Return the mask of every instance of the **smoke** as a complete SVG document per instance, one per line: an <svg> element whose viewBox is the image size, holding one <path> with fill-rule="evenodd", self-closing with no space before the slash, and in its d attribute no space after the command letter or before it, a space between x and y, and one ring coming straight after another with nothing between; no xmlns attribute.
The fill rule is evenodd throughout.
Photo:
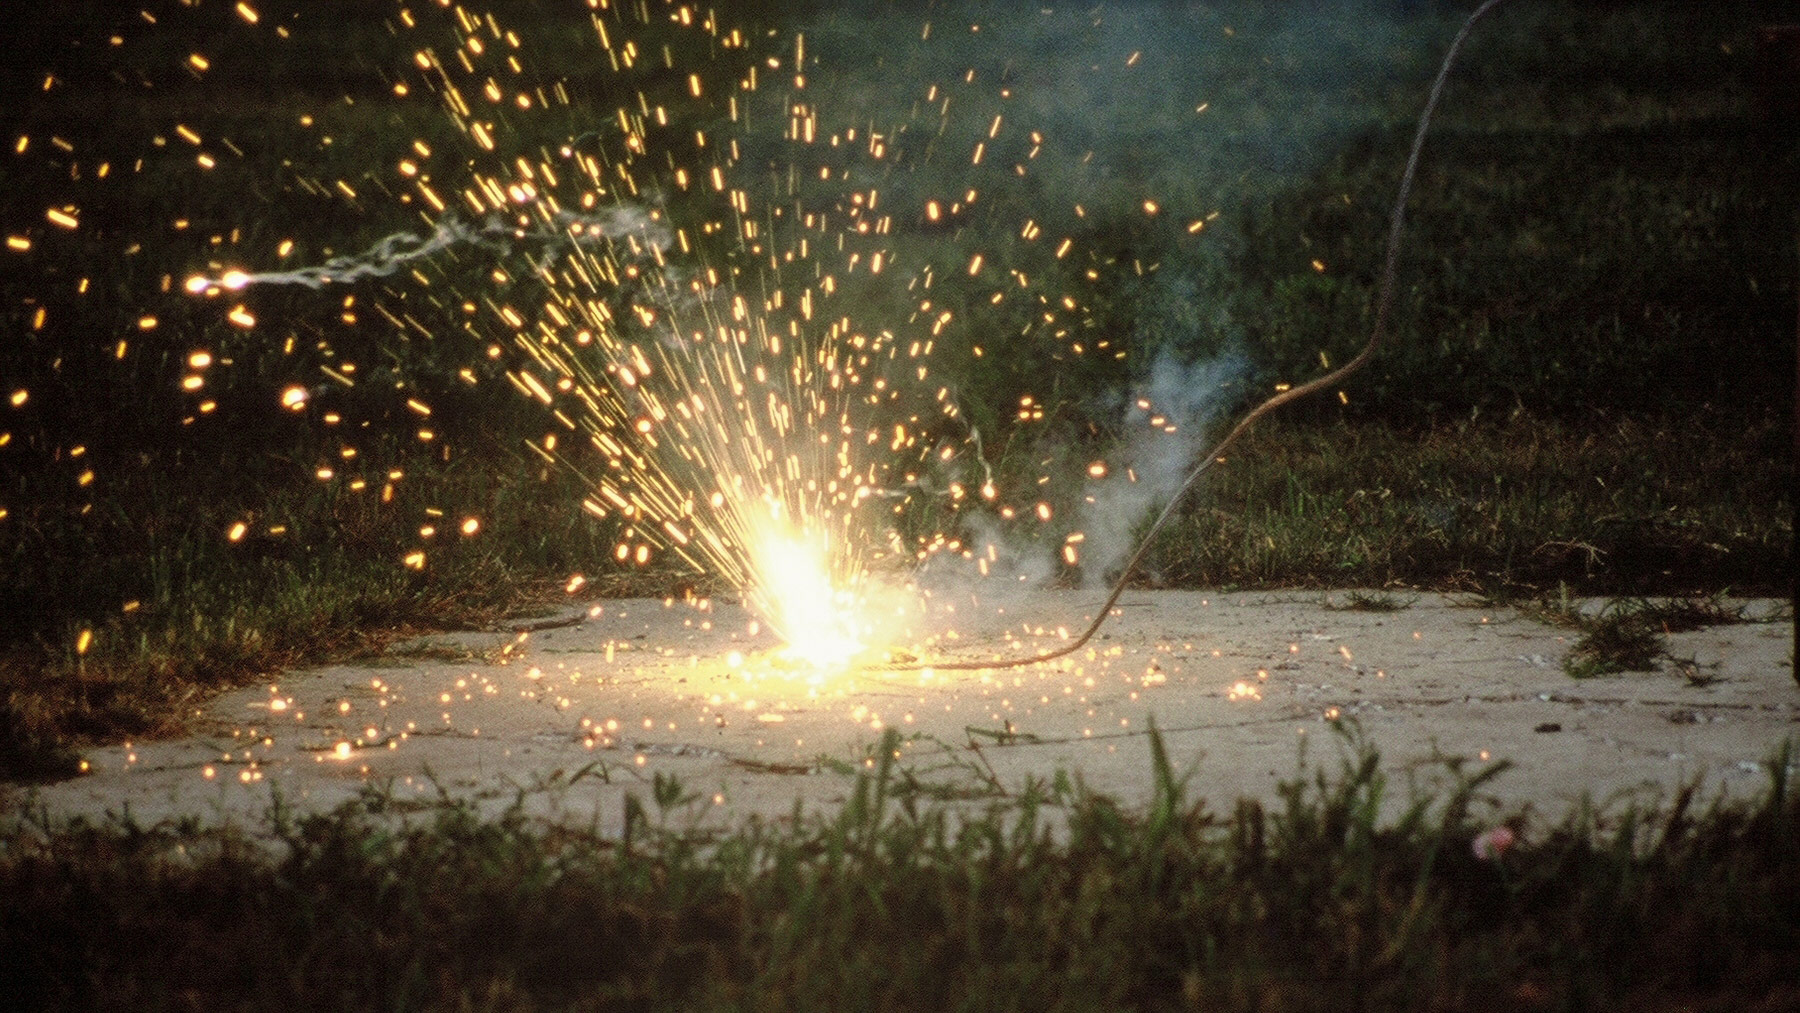
<svg viewBox="0 0 1800 1013"><path fill-rule="evenodd" d="M428 259L458 247L475 247L503 256L523 250L537 268L575 248L605 245L616 254L622 248L633 261L667 250L673 241L673 232L656 213L634 205L622 204L590 213L556 211L547 223L527 227L491 214L478 223L470 223L451 211L437 220L428 234L406 231L390 234L361 252L333 257L321 264L283 271L250 272L228 271L216 277L196 276L187 282L188 291L197 294L216 288L235 290L262 285L299 285L316 291L329 284L352 283L366 278L390 276L414 262Z"/></svg>
<svg viewBox="0 0 1800 1013"><path fill-rule="evenodd" d="M927 596L944 600L977 599L989 606L1002 605L1061 579L1064 545L1077 545L1081 589L1108 587L1137 546L1151 518L1176 495L1215 437L1218 425L1242 401L1253 366L1241 348L1195 362L1183 362L1171 351L1157 356L1144 379L1114 411L1122 440L1083 474L1063 476L1066 481L1082 485L1074 511L1052 531L1073 533L1079 541L1045 540L1043 528L1030 522L1009 524L982 510L967 511L959 516L960 551L935 553L918 566L911 579ZM1071 460L1076 456L1053 447L1038 452Z"/></svg>
<svg viewBox="0 0 1800 1013"><path fill-rule="evenodd" d="M1016 530L988 513L971 511L960 516L961 543L965 551L932 554L914 570L907 582L917 601L909 632L915 635L989 636L1007 629L1017 632L1017 615L1028 613L1043 622L1040 591L1057 577L1057 565L1053 555L1020 538Z"/></svg>
<svg viewBox="0 0 1800 1013"><path fill-rule="evenodd" d="M1119 2L1094 4L1020 4L1004 0L949 0L917 5L867 0L835 5L831 14L787 27L808 37L808 91L822 109L847 113L891 107L893 95L918 96L921 120L894 140L910 157L964 161L975 141L988 140L989 163L1006 172L1012 163L991 153L1036 131L1043 151L1030 167L1036 198L1050 205L1094 199L1116 187L1141 188L1167 201L1230 206L1248 190L1278 183L1268 177L1308 171L1331 157L1353 134L1377 121L1379 103L1371 100L1399 79L1428 80L1435 65L1432 47L1420 44L1421 16L1400 0L1268 4ZM1444 36L1453 32L1461 17L1451 12L1441 18ZM998 137L986 137L995 113L1005 117Z"/></svg>
<svg viewBox="0 0 1800 1013"><path fill-rule="evenodd" d="M926 588L961 588L982 560L982 594L1066 578L1065 554L1073 544L1083 585L1103 584L1127 558L1152 511L1175 496L1223 413L1243 404L1255 357L1231 311L1256 295L1239 292L1233 266L1244 240L1240 225L1386 115L1385 93L1401 82L1429 81L1437 52L1425 36L1455 32L1460 15L1422 13L1403 0L1276 4L1131 2L1021 5L1000 0L936 0L928 5L854 0L786 29L807 36L806 98L825 114L879 131L891 149L881 200L902 216L963 191L981 198L897 251L938 268L934 299L975 301L1006 285L972 279L971 249L1036 281L1052 305L1070 292L1085 300L1087 279L1100 276L1101 326L1082 334L1080 320L1060 321L1024 341L971 333L992 359L1021 364L1023 392L1043 396L1054 379L1029 375L1064 326L1089 349L1109 338L1130 353L1113 390L1087 390L1076 408L1099 429L1123 433L1099 478L1080 473L1094 445L1091 436L1062 430L1065 445L1013 443L992 456L1008 460L1015 518L1004 522L979 504L956 515L963 551L931 555L914 576ZM1080 483L1075 503L1062 499L1053 523L1029 518L1029 483L1058 468L1044 495ZM1026 219L1050 237L1074 235L1074 253L1050 259ZM882 120L897 95L913 98L911 118ZM1069 384L1106 374L1089 367Z"/></svg>
<svg viewBox="0 0 1800 1013"><path fill-rule="evenodd" d="M1168 352L1155 359L1146 383L1126 407L1122 423L1128 435L1104 476L1090 482L1080 529L1084 536L1081 574L1084 588L1109 584L1134 549L1152 515L1177 494L1211 441L1211 431L1223 413L1240 402L1251 367L1247 356L1235 349L1215 358L1185 365Z"/></svg>

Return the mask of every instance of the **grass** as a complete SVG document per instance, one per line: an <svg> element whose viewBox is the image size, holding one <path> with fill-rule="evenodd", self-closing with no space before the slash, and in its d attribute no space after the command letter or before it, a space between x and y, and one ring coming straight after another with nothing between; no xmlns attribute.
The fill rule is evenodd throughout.
<svg viewBox="0 0 1800 1013"><path fill-rule="evenodd" d="M1522 613L1532 618L1577 630L1580 634L1563 661L1563 668L1571 677L1584 678L1626 672L1654 671L1662 660L1673 662L1694 685L1705 685L1715 678L1693 658L1678 658L1668 652L1665 637L1669 634L1749 621L1743 607L1724 604L1720 595L1673 597L1657 601L1636 597L1614 599L1596 611L1586 609L1563 584L1554 595L1546 594L1521 604Z"/></svg>
<svg viewBox="0 0 1800 1013"><path fill-rule="evenodd" d="M1782 594L1787 588L1792 537L1786 467L1769 467L1789 437L1789 422L1772 418L1752 426L1698 419L1649 425L1634 419L1594 418L1576 423L1518 415L1496 422L1465 421L1417 430L1368 422L1324 425L1276 419L1248 434L1151 550L1145 569L1147 581L1172 587L1389 586L1538 593L1566 583L1586 594L1690 594L1734 587L1747 594Z"/></svg>
<svg viewBox="0 0 1800 1013"><path fill-rule="evenodd" d="M1582 624L1582 634L1572 646L1564 661L1564 668L1572 677L1584 678L1627 671L1652 671L1664 653L1664 642L1645 612L1620 603L1614 603L1600 616Z"/></svg>
<svg viewBox="0 0 1800 1013"><path fill-rule="evenodd" d="M54 825L16 810L0 856L1 985L28 1008L281 1008L325 1002L338 1009L721 1009L1562 1010L1793 1009L1800 970L1800 802L1788 748L1768 759L1769 791L1756 801L1702 808L1691 788L1659 808L1581 806L1561 824L1540 826L1484 802L1483 789L1506 768L1448 757L1403 789L1354 727L1340 727L1338 759L1303 763L1270 806L1242 799L1225 812L1189 796L1154 730L1147 738L1155 791L1144 808L1124 804L1061 774L954 807L903 789L912 778L895 732L870 747L841 809L695 831L691 792L665 778L649 800L630 799L625 837L533 822L519 807L485 820L463 801L401 809L377 788L332 813L304 814L276 806L262 826L140 825L127 819Z"/></svg>
<svg viewBox="0 0 1800 1013"><path fill-rule="evenodd" d="M1416 603L1416 598L1403 600L1398 596L1385 592L1372 592L1358 589L1347 592L1341 602L1327 596L1324 603L1327 608L1349 611L1356 611L1378 613L1389 613L1401 611Z"/></svg>

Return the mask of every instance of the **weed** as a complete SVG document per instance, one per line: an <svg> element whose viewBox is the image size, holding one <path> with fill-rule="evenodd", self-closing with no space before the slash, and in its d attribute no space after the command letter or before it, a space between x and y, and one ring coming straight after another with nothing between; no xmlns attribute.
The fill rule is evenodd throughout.
<svg viewBox="0 0 1800 1013"><path fill-rule="evenodd" d="M1371 592L1359 590L1353 590L1346 592L1341 603L1327 596L1324 603L1327 608L1336 610L1381 613L1388 613L1400 611L1410 607L1418 601L1417 597L1405 599L1387 592Z"/></svg>
<svg viewBox="0 0 1800 1013"><path fill-rule="evenodd" d="M1646 622L1644 613L1625 603L1614 603L1599 615L1581 622L1582 634L1572 646L1564 661L1565 671L1578 679L1626 671L1652 671L1664 653L1664 642L1660 634Z"/></svg>
<svg viewBox="0 0 1800 1013"><path fill-rule="evenodd" d="M1586 612L1564 587L1555 600L1544 599L1521 611L1538 620L1579 629L1581 633L1564 660L1564 670L1577 679L1626 671L1654 671L1659 660L1669 658L1693 685L1704 686L1716 680L1717 676L1693 659L1676 658L1668 654L1664 637L1668 634L1748 621L1743 607L1723 604L1722 596L1670 598L1659 601L1637 598L1614 600L1597 614Z"/></svg>
<svg viewBox="0 0 1800 1013"><path fill-rule="evenodd" d="M1580 628L1589 618L1581 601L1574 595L1566 582L1559 582L1554 595L1538 595L1512 603L1524 617L1549 625L1567 628Z"/></svg>
<svg viewBox="0 0 1800 1013"><path fill-rule="evenodd" d="M1638 608L1644 621L1666 633L1686 632L1721 625L1730 625L1748 621L1744 605L1728 605L1723 600L1723 593L1706 596L1666 599L1659 602L1645 602Z"/></svg>

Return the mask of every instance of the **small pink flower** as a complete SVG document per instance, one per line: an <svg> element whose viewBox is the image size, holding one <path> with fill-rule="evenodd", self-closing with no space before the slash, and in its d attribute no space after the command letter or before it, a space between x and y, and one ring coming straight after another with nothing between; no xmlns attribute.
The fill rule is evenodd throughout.
<svg viewBox="0 0 1800 1013"><path fill-rule="evenodd" d="M1477 859L1483 861L1495 861L1517 841L1516 833L1509 826L1501 825L1487 830L1476 836L1471 843L1471 850Z"/></svg>

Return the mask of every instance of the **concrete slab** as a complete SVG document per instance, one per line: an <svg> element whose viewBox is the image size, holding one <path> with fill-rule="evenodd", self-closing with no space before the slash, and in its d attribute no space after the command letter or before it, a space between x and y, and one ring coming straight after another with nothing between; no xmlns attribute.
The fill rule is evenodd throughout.
<svg viewBox="0 0 1800 1013"><path fill-rule="evenodd" d="M521 799L532 814L619 829L627 791L648 803L655 774L674 774L698 797L681 818L716 822L834 807L851 789L849 771L890 726L906 737L901 763L940 794L971 799L1064 769L1128 800L1147 800L1152 777L1145 733L1154 717L1178 769L1191 769L1190 790L1225 812L1239 795L1272 800L1277 780L1293 777L1302 741L1316 760L1336 757L1329 721L1354 718L1377 746L1394 781L1441 752L1517 764L1491 786L1498 801L1554 821L1580 798L1652 800L1693 779L1710 795L1753 797L1769 783L1762 765L1784 738L1800 738L1800 693L1787 658L1793 628L1775 601L1747 603L1757 622L1673 635L1670 654L1694 660L1696 680L1671 660L1658 671L1576 681L1559 667L1572 634L1504 609L1481 610L1441 595L1399 595L1403 610L1376 613L1327 607L1343 594L1140 592L1127 594L1095 643L1059 663L982 671L813 670L788 661L735 603L607 600L580 624L522 635L471 632L416 642L411 657L306 671L212 699L189 738L92 750L89 775L38 790L31 804L57 817L129 812L141 822L176 816L256 821L276 794L298 810L324 810L377 785L402 802L457 795L496 810ZM1084 625L1101 594L1054 590L1002 609L964 606L953 634L924 650L983 660L1043 650Z"/></svg>

